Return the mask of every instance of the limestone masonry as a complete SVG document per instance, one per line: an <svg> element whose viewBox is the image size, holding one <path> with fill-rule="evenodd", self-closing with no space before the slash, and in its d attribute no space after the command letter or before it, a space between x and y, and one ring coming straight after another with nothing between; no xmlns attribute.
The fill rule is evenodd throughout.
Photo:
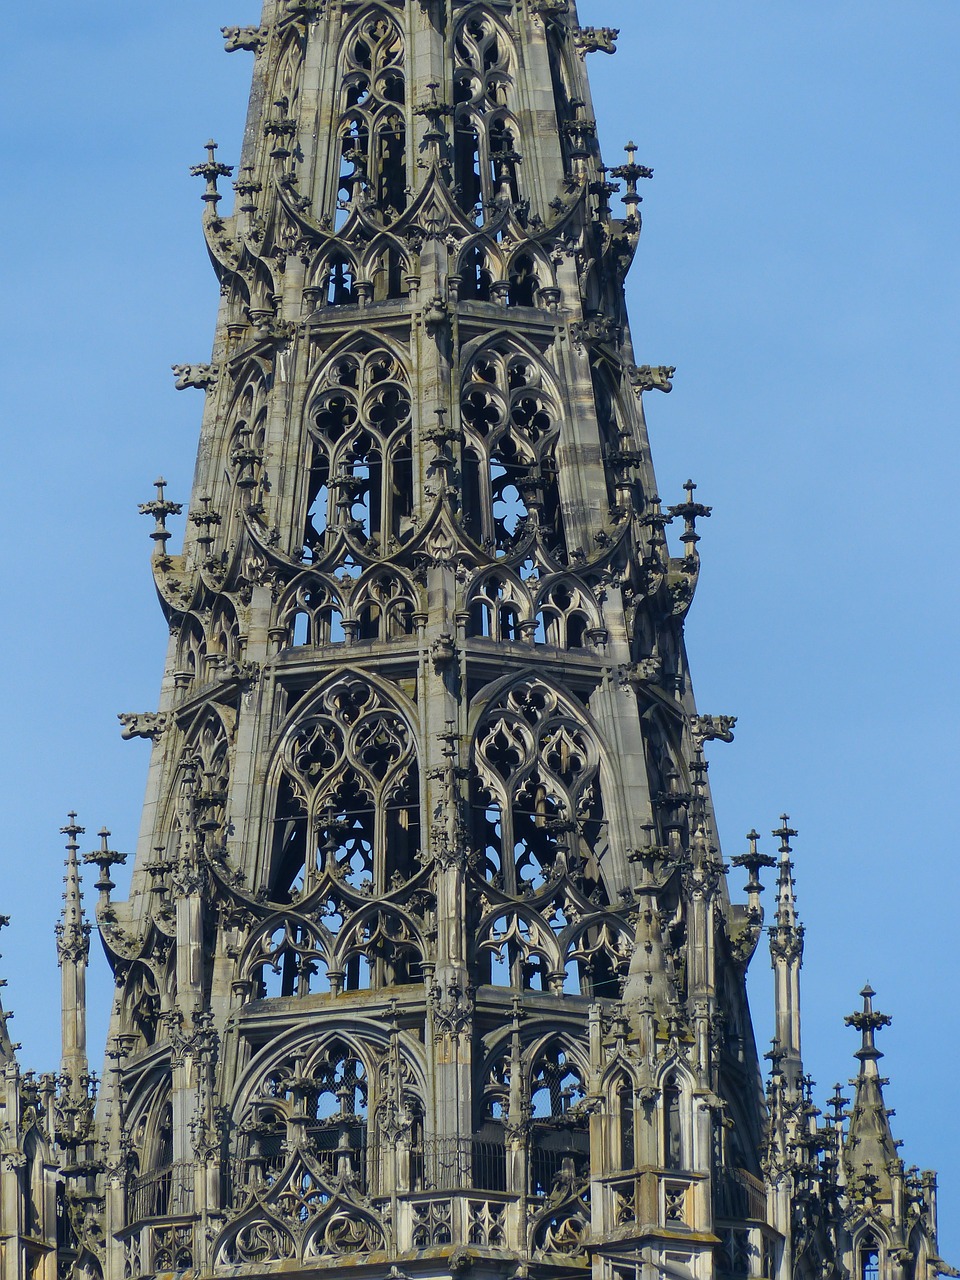
<svg viewBox="0 0 960 1280"><path fill-rule="evenodd" d="M153 568L170 641L157 711L121 716L123 735L153 740L148 790L128 901L114 900L109 832L94 850L70 815L60 948L64 1052L58 1076L23 1073L0 1018L0 1216L3 1280L127 1280L175 1272L207 1277L352 1275L377 1280L832 1280L927 1280L950 1269L938 1258L935 1175L904 1167L891 1134L874 1036L889 1021L862 991L856 1087L818 1109L801 1058L799 980L804 934L796 915L789 819L765 853L755 831L734 864L746 876L746 902L731 902L707 780L704 744L732 738L734 719L697 713L682 635L699 574L699 522L710 514L692 483L666 507L657 495L643 402L670 389L673 371L632 350L622 286L640 237L640 186L651 176L631 143L617 168L602 165L585 68L588 55L614 52L617 31L580 28L572 0L266 0L260 27L225 29L227 48L253 54L254 78L243 153L235 175L210 143L201 165L204 230L222 299L210 363L176 366L177 386L202 389L205 407L183 551L171 550L168 518L181 512L159 480L150 503ZM80 887L81 862L98 870L96 924L117 983L103 1071L90 1073L84 1022L89 933ZM764 1065L753 1036L744 973L766 931L775 978L777 1037ZM772 923L764 929L761 875L776 881ZM234 212L221 213L221 183L236 175Z"/></svg>

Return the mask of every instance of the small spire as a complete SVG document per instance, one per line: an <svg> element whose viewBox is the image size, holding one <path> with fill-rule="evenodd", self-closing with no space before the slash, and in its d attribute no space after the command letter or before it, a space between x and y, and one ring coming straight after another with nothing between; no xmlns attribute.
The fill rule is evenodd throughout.
<svg viewBox="0 0 960 1280"><path fill-rule="evenodd" d="M663 929L655 892L646 892L640 896L635 942L623 995L624 1005L633 1012L648 1011L654 1014L664 1023L669 1016L672 1003L676 998L676 988L669 961L665 953L663 943Z"/></svg>
<svg viewBox="0 0 960 1280"><path fill-rule="evenodd" d="M68 824L61 829L61 834L67 835L63 900L61 919L56 928L58 955L60 964L88 960L90 927L85 917L78 859L77 837L85 833L85 828L78 825L76 812L69 812Z"/></svg>
<svg viewBox="0 0 960 1280"><path fill-rule="evenodd" d="M78 858L78 837L86 832L77 822L77 814L71 811L61 833L67 837L62 917L56 928L58 958L61 969L61 1075L72 1095L85 1094L89 1068L86 1050L86 996L85 977L89 954L90 925L85 916Z"/></svg>
<svg viewBox="0 0 960 1280"><path fill-rule="evenodd" d="M20 1046L10 1040L7 1025L8 1021L14 1016L12 1012L4 1011L0 1003L0 1064L16 1063L16 1051ZM0 915L0 929L8 926L10 922L10 915ZM6 985L6 979L0 979L0 988Z"/></svg>
<svg viewBox="0 0 960 1280"><path fill-rule="evenodd" d="M893 1198L891 1171L895 1171L900 1163L883 1096L884 1078L880 1076L877 1064L883 1054L876 1046L876 1031L891 1024L890 1016L873 1010L874 991L868 982L861 992L863 1008L847 1016L844 1023L861 1032L861 1047L854 1055L861 1065L855 1082L855 1094L844 1149L844 1163L850 1197L861 1203L891 1202Z"/></svg>
<svg viewBox="0 0 960 1280"><path fill-rule="evenodd" d="M789 843L789 838L798 836L798 831L789 827L789 815L781 814L781 827L771 833L780 839L777 908L777 927L795 930L799 927L796 908L795 882L793 876L794 865L790 858L792 848Z"/></svg>
<svg viewBox="0 0 960 1280"><path fill-rule="evenodd" d="M790 1090L798 1090L802 1074L800 990L800 970L802 966L804 931L798 919L789 839L799 833L790 827L788 815L782 814L780 827L771 833L780 840L776 914L769 931L770 955L775 978L775 1014L778 1039L784 1055L784 1073Z"/></svg>

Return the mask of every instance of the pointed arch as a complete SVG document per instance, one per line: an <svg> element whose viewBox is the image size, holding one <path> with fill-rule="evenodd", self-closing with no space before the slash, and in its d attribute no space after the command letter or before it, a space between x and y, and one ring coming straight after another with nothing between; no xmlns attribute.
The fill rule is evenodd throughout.
<svg viewBox="0 0 960 1280"><path fill-rule="evenodd" d="M333 530L367 553L379 554L410 538L415 526L411 428L412 408L407 353L400 353L382 340L353 336L329 355L315 378L306 411L307 466L308 484L304 499L304 556L316 560Z"/></svg>
<svg viewBox="0 0 960 1280"><path fill-rule="evenodd" d="M412 583L394 569L374 568L363 575L351 594L350 611L357 640L387 641L401 639L414 633L415 619L419 606L418 594Z"/></svg>
<svg viewBox="0 0 960 1280"><path fill-rule="evenodd" d="M571 575L554 575L541 582L536 601L536 625L535 638L537 643L549 644L562 649L584 648L592 641L606 634L602 626L602 613L594 594L582 580Z"/></svg>
<svg viewBox="0 0 960 1280"><path fill-rule="evenodd" d="M486 638L499 642L512 641L531 641L534 633L533 603L529 591L517 575L504 567L496 570L487 570L478 575L466 592L465 607L469 614L468 631L471 636Z"/></svg>
<svg viewBox="0 0 960 1280"><path fill-rule="evenodd" d="M364 192L370 193L373 205L391 221L406 208L408 187L405 109L407 98L404 38L399 24L385 6L374 4L361 9L341 36L339 66L341 90L338 132L340 161L334 204L350 205Z"/></svg>
<svg viewBox="0 0 960 1280"><path fill-rule="evenodd" d="M339 584L332 576L308 572L297 577L286 590L278 603L277 612L278 624L286 631L287 643L292 646L321 646L343 642L346 637L343 625L345 607Z"/></svg>
<svg viewBox="0 0 960 1280"><path fill-rule="evenodd" d="M360 257L357 279L370 287L372 300L377 302L404 297L408 291L407 279L413 272L410 248L400 237L384 231L374 237L364 249Z"/></svg>
<svg viewBox="0 0 960 1280"><path fill-rule="evenodd" d="M267 892L271 900L282 902L312 889L326 877L363 892L382 894L398 874L406 881L416 872L420 846L420 777L416 733L416 710L399 691L366 674L343 671L332 678L297 709L280 735L270 772L274 797L273 816L267 833L269 846Z"/></svg>
<svg viewBox="0 0 960 1280"><path fill-rule="evenodd" d="M515 989L561 992L563 983L563 959L554 934L545 927L537 911L519 904L497 906L488 911L479 924L477 931L476 953L481 963L480 979Z"/></svg>
<svg viewBox="0 0 960 1280"><path fill-rule="evenodd" d="M519 168L521 160L520 129L508 105L513 95L516 56L511 33L489 9L476 5L461 16L454 31L454 157L455 182L462 209L472 212L478 225L486 221L487 211L499 199L516 203L520 199Z"/></svg>
<svg viewBox="0 0 960 1280"><path fill-rule="evenodd" d="M586 1104L588 1090L589 1066L580 1044L561 1033L544 1037L530 1048L525 1055L525 1079L530 1108L530 1177L528 1190L531 1195L549 1196L565 1183L588 1179L590 1170L589 1115Z"/></svg>
<svg viewBox="0 0 960 1280"><path fill-rule="evenodd" d="M508 305L534 307L539 305L541 290L555 287L556 280L553 265L549 257L540 246L528 240L512 253L506 269L505 278L509 284Z"/></svg>
<svg viewBox="0 0 960 1280"><path fill-rule="evenodd" d="M513 336L495 336L465 349L461 365L460 418L464 434L462 515L475 537L499 557L509 555L531 530L539 536L553 554L565 559L555 458L561 420L560 400L553 376L537 352Z"/></svg>
<svg viewBox="0 0 960 1280"><path fill-rule="evenodd" d="M485 876L511 896L536 891L563 874L605 903L600 866L607 847L607 826L600 778L602 753L599 736L585 721L583 707L574 707L559 690L529 674L493 688L474 723L471 753L471 805L475 845L485 852Z"/></svg>

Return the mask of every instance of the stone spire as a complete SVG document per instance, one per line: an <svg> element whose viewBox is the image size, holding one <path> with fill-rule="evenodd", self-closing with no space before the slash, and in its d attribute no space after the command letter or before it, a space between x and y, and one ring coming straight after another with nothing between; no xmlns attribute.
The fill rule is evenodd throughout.
<svg viewBox="0 0 960 1280"><path fill-rule="evenodd" d="M843 1161L850 1194L858 1199L890 1203L894 1194L894 1179L902 1175L902 1169L883 1096L883 1087L887 1080L879 1074L878 1062L884 1056L875 1043L876 1031L892 1023L890 1016L873 1010L874 991L868 983L861 992L863 1009L845 1017L845 1023L861 1032L861 1046L855 1055L860 1065L855 1084L855 1093L844 1150Z"/></svg>
<svg viewBox="0 0 960 1280"><path fill-rule="evenodd" d="M77 815L72 811L68 816L68 824L60 830L67 838L62 913L56 931L58 960L61 970L61 1074L69 1083L69 1089L78 1089L89 1073L86 1039L86 972L89 956L89 939L91 928L84 911L78 856L77 837L85 832L76 822Z"/></svg>
<svg viewBox="0 0 960 1280"><path fill-rule="evenodd" d="M789 827L788 815L782 814L780 827L771 833L780 840L776 912L769 934L771 961L775 976L775 1008L776 1046L779 1053L781 1070L788 1090L798 1093L803 1072L801 1050L800 973L803 955L804 930L797 917L795 887L789 840L797 835L797 831Z"/></svg>
<svg viewBox="0 0 960 1280"><path fill-rule="evenodd" d="M757 840L750 844L746 906L730 903L703 744L731 740L734 718L697 713L683 633L699 579L702 505L690 480L679 503L660 502L645 419L651 398L671 389L673 368L637 362L622 287L641 236L640 186L652 177L629 143L625 165L603 164L586 71L587 55L615 49L615 31L580 27L574 0L266 0L259 26L226 28L227 49L252 52L254 83L231 209L216 143L194 167L221 303L209 361L175 366L176 386L204 394L193 492L182 506L161 478L149 503L151 564L170 639L157 708L121 716L124 736L152 743L147 793L128 899L112 897L115 854L102 835L97 922L116 985L94 1143L76 1107L74 1174L91 1244L81 1271L110 1280L189 1271L211 1277L360 1267L368 1280L440 1280L469 1267L544 1278L588 1270L599 1280L682 1269L704 1280L789 1258L797 1206L819 1177L817 1110L800 1083L799 970L802 951L785 818L772 952L777 978L777 1074L784 1140L763 1163L764 1103L744 975L762 926ZM62 934L66 1075L80 1069L84 925L71 846Z"/></svg>

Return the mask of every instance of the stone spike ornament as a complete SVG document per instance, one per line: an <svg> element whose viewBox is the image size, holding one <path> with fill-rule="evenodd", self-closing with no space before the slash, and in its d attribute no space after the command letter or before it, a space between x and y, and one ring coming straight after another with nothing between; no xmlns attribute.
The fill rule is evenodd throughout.
<svg viewBox="0 0 960 1280"><path fill-rule="evenodd" d="M167 524L183 510L156 481L152 567L171 638L157 711L121 716L124 736L152 742L147 798L128 899L115 899L108 831L84 862L99 867L97 925L116 982L102 1090L82 1069L84 929L74 834L61 943L67 1007L63 1080L37 1085L8 1065L0 1133L5 1276L121 1280L172 1273L228 1277L352 1272L376 1280L451 1277L731 1277L926 1280L937 1271L935 1180L888 1167L871 1177L850 1148L866 1121L821 1120L799 1057L799 926L784 818L773 946L779 1028L765 1097L744 982L764 926L759 871L774 864L749 835L747 903L731 903L707 778L704 743L732 740L735 718L697 713L682 634L700 574L699 522L710 515L691 480L674 506L658 498L644 414L645 396L671 390L674 367L636 363L622 288L641 233L638 148L615 170L603 166L585 68L587 53L615 50L615 31L578 28L574 0L266 0L260 26L224 28L228 48L253 54L254 81L243 153L234 170L209 142L201 164L203 231L223 298L209 362L174 366L178 385L205 393L198 461L181 550ZM228 214L222 182L237 172L235 205Z"/></svg>

